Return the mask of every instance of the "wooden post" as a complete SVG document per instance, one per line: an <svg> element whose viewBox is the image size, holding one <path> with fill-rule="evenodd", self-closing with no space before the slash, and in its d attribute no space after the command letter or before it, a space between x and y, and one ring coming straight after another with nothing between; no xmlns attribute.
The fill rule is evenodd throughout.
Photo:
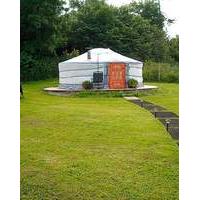
<svg viewBox="0 0 200 200"><path fill-rule="evenodd" d="M160 65L159 63L158 70L158 80L160 83Z"/></svg>

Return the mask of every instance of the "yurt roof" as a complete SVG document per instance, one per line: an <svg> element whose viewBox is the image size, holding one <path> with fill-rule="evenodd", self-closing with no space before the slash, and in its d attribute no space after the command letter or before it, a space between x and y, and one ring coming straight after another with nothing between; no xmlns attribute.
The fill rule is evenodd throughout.
<svg viewBox="0 0 200 200"><path fill-rule="evenodd" d="M101 48L95 48L90 50L91 55L91 59L88 59L88 52L87 52L83 54L68 60L67 60L61 63L92 63L96 62L105 63L118 62L129 63L133 63L142 64L142 62L131 58L129 58L120 54L115 52L108 48L109 49Z"/></svg>

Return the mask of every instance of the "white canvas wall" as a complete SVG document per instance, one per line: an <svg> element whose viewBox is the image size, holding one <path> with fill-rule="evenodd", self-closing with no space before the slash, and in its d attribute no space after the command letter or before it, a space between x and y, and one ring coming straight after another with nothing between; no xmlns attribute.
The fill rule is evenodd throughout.
<svg viewBox="0 0 200 200"><path fill-rule="evenodd" d="M59 79L60 87L63 88L81 88L82 86L83 81L89 80L92 81L93 77L93 73L97 71L98 63L66 63L64 62L59 64ZM132 78L133 78L138 81L139 86L143 86L143 81L142 72L143 64L141 63L131 63L126 65L127 69L126 79L127 81ZM102 71L104 75L104 85L106 86L108 82L107 79L107 67L110 63L100 63L99 66L99 71Z"/></svg>
<svg viewBox="0 0 200 200"><path fill-rule="evenodd" d="M93 73L98 70L97 69L98 64L96 63L60 63L59 66L59 82L61 86L69 84L70 85L81 85L83 81L88 80L92 81L93 77ZM104 67L107 65L103 64L99 64L99 71L103 71L104 73Z"/></svg>
<svg viewBox="0 0 200 200"><path fill-rule="evenodd" d="M138 81L139 86L142 86L143 84L143 73L142 75L143 64L129 64L129 72L128 76L130 80L132 78Z"/></svg>

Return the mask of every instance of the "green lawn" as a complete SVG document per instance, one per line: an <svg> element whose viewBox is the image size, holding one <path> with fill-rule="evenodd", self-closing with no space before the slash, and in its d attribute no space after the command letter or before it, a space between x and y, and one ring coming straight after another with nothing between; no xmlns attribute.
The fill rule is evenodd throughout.
<svg viewBox="0 0 200 200"><path fill-rule="evenodd" d="M179 86L178 84L168 83L144 83L148 85L153 85L158 86L158 91L150 93L149 95L142 97L145 100L149 101L158 105L160 105L173 112L177 114L179 114Z"/></svg>
<svg viewBox="0 0 200 200"><path fill-rule="evenodd" d="M160 200L178 200L178 148L175 142L169 135L161 124L147 111L121 98L91 97L82 98L78 97L65 97L51 96L46 94L42 91L42 87L54 85L56 83L46 81L24 84L25 98L21 100L21 199L34 200L52 200L56 199L67 200ZM153 100L153 96L144 96ZM165 84L163 84L161 89L165 89ZM165 101L160 100L159 104Z"/></svg>

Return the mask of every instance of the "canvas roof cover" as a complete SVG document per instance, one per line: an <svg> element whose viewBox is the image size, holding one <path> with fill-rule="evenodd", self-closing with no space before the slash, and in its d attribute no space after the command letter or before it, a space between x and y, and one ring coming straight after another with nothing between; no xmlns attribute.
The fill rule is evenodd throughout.
<svg viewBox="0 0 200 200"><path fill-rule="evenodd" d="M131 58L129 58L120 54L115 52L108 48L109 49L101 48L90 49L91 57L91 59L88 59L88 52L85 53L79 56L73 58L66 61L62 62L62 64L73 63L90 63L103 62L108 63L117 62L132 63L141 64L143 63L139 61Z"/></svg>

